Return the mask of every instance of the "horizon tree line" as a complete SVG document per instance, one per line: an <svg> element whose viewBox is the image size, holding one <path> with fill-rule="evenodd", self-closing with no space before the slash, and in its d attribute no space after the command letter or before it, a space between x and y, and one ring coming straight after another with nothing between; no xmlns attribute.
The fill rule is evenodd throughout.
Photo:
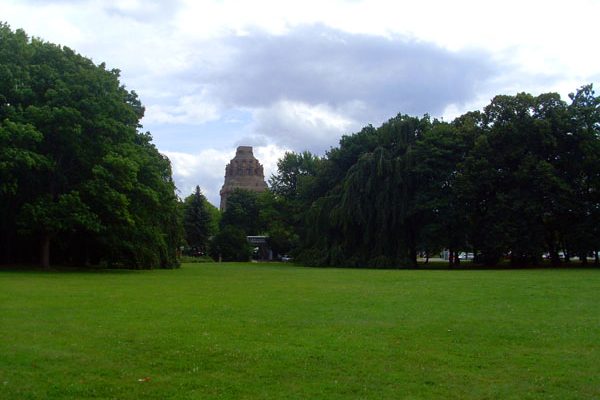
<svg viewBox="0 0 600 400"><path fill-rule="evenodd" d="M535 265L546 255L554 266L578 257L584 265L591 255L599 264L600 238L600 101L590 84L582 87L563 101L557 93L498 95L481 111L471 111L449 122L400 114L376 128L370 125L342 139L321 158L309 152L287 153L279 160L277 173L270 178L270 190L260 194L238 191L231 196L231 205L223 215L206 201L199 187L182 201L176 194L169 160L154 147L150 133L140 130L144 109L135 92L126 90L119 80L119 71L99 65L67 48L28 37L23 30L12 31L9 26L0 22L0 264L40 262L46 268L52 263L86 266L149 268L172 268L178 266L181 247L195 254L219 255L226 260L244 260L250 255L245 235L266 234L276 254L290 253L307 265L361 267L416 267L418 254L432 254L448 248L451 266L459 262L459 252L473 252L477 264L496 265L506 256L514 266Z"/></svg>
<svg viewBox="0 0 600 400"><path fill-rule="evenodd" d="M564 102L556 92L534 96L522 92L514 96L498 95L481 111L469 112L449 122L432 119L427 115L421 118L399 114L376 129L369 125L357 133L342 137L338 145L321 158L306 154L288 153L278 164L278 173L271 180L273 193L291 203L301 216L296 228L301 239L295 253L300 261L310 265L365 267L417 267L417 253L432 254L448 248L451 266L459 262L458 252L473 252L477 264L496 265L506 256L514 266L538 265L545 254L555 266L577 256L584 265L591 254L597 264L600 244L600 99L595 95L592 85L586 85L569 95L570 103ZM302 174L293 168L310 159L315 167Z"/></svg>

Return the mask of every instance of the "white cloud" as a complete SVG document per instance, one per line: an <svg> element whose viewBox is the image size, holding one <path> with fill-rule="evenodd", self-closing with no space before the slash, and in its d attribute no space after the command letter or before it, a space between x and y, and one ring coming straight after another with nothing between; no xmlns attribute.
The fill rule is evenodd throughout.
<svg viewBox="0 0 600 400"><path fill-rule="evenodd" d="M218 207L219 203L219 192L224 180L225 166L234 155L235 150L228 150L222 151L215 149L208 149L196 154L166 151L162 152L170 159L172 166L174 179L180 195L183 199L194 191L195 186L199 185L204 194L212 204Z"/></svg>
<svg viewBox="0 0 600 400"><path fill-rule="evenodd" d="M591 51L596 35L596 25L591 18L600 14L600 2L592 0L573 0L566 2L561 0L531 1L514 0L496 1L456 0L449 3L437 0L405 1L374 0L362 1L333 0L325 2L318 0L290 1L256 0L252 2L231 0L213 1L186 0L175 20L185 38L205 38L234 33L243 35L250 29L259 28L273 34L281 35L298 26L306 24L321 24L347 32L387 36L400 35L438 44L454 51L464 49L481 48L503 53L501 58L516 60L521 64L531 64L532 70L542 64L546 68L559 68L563 66L589 74L598 70L600 56ZM589 62L581 63L580 55L585 55Z"/></svg>
<svg viewBox="0 0 600 400"><path fill-rule="evenodd" d="M298 151L307 150L318 153L322 153L327 149L338 142L342 134L347 133L358 127L358 123L329 106L324 104L313 105L301 102L284 100L277 103L270 107L258 110L255 114L255 132L268 137L282 148L290 148Z"/></svg>
<svg viewBox="0 0 600 400"><path fill-rule="evenodd" d="M176 105L152 104L146 106L146 111L143 123L192 124L200 124L218 119L220 116L218 106L209 100L204 93L197 95L187 95L179 98Z"/></svg>
<svg viewBox="0 0 600 400"><path fill-rule="evenodd" d="M277 170L277 163L280 158L282 158L286 151L290 151L289 149L273 144L269 144L269 145L254 147L253 152L255 156L263 166L264 168L265 181L268 183L269 179L272 175L276 174Z"/></svg>
<svg viewBox="0 0 600 400"><path fill-rule="evenodd" d="M471 0L440 1L338 0L325 1L227 0L0 0L0 17L15 29L24 28L29 34L70 47L99 63L122 70L122 82L130 89L136 89L147 109L143 123L160 141L159 149L178 150L165 152L171 158L177 184L185 196L199 183L212 202L218 204L218 191L222 183L225 165L233 156L237 144L252 144L268 178L275 169L276 157L286 149L320 152L337 143L341 135L354 132L370 122L376 126L399 111L418 115L425 112L450 118L485 105L493 95L502 93L559 91L563 96L588 82L600 83L600 54L597 50L596 16L600 14L600 2L593 0L510 0L490 2ZM242 114L254 119L233 125L224 123ZM191 148L206 149L193 155Z"/></svg>
<svg viewBox="0 0 600 400"><path fill-rule="evenodd" d="M388 37L400 35L426 42L432 42L454 51L475 48L491 50L504 60L515 60L519 65L530 66L529 71L537 71L541 68L554 70L563 74L572 71L587 77L600 69L600 54L591 50L595 48L596 26L592 18L600 13L600 2L592 0L549 0L486 2L471 0L456 0L448 3L435 0L403 1L374 0L358 1L333 0L325 2L318 0L291 1L257 0L252 2L231 0L142 1L138 0L40 1L4 0L0 10L3 19L17 27L24 27L31 33L52 41L70 45L80 50L89 42L89 50L108 37L115 52L132 42L136 44L127 54L122 54L116 64L122 68L131 63L123 58L143 60L149 69L164 63L179 62L199 39L215 39L232 34L243 35L257 28L273 34L282 35L299 26L309 24L320 24L346 32L378 35ZM155 57L139 57L141 52Z"/></svg>

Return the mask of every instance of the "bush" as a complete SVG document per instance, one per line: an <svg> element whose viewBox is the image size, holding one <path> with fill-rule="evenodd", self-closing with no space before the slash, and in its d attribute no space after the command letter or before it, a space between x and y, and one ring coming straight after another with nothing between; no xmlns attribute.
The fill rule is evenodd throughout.
<svg viewBox="0 0 600 400"><path fill-rule="evenodd" d="M380 269L389 268L393 268L397 265L396 264L392 258L385 256L378 256L369 260L367 264L369 268Z"/></svg>
<svg viewBox="0 0 600 400"><path fill-rule="evenodd" d="M185 256L185 255L180 257L180 262L183 263L209 263L214 262L216 261L212 258L208 256Z"/></svg>
<svg viewBox="0 0 600 400"><path fill-rule="evenodd" d="M252 250L247 241L246 235L241 229L234 226L228 225L223 228L212 240L210 246L210 256L217 261L220 257L222 261L249 261Z"/></svg>

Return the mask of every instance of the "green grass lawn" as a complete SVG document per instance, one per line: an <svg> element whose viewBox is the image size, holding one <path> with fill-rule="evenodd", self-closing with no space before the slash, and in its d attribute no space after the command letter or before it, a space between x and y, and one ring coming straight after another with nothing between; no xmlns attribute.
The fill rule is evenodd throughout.
<svg viewBox="0 0 600 400"><path fill-rule="evenodd" d="M600 398L600 270L586 269L490 270L486 271L314 269L281 264L187 264L178 270L83 272L0 272L0 399L90 398L177 399L325 399L348 398L393 399L411 398L502 399L573 399Z"/></svg>

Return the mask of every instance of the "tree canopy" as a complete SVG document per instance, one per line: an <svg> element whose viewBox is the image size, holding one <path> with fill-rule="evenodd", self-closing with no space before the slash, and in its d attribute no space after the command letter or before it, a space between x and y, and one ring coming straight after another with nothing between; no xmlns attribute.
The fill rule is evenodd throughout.
<svg viewBox="0 0 600 400"><path fill-rule="evenodd" d="M271 180L274 194L294 205L301 222L294 227L300 238L296 251L301 261L315 265L390 267L417 265L417 253L429 254L444 249L450 250L450 264L458 263L460 251L474 252L477 263L494 265L506 256L513 265L535 265L546 255L555 265L576 255L585 263L588 256L599 252L600 200L600 101L589 84L570 96L570 103L564 102L556 92L537 96L521 93L514 96L496 96L484 110L466 113L450 122L433 120L427 115L421 118L400 114L377 128L369 126L354 134L342 137L339 144L318 161L310 179L300 185L296 185L304 154L286 154L279 164L279 171Z"/></svg>
<svg viewBox="0 0 600 400"><path fill-rule="evenodd" d="M158 152L149 133L139 132L144 109L134 91L128 91L119 81L119 69L107 70L104 64L97 65L70 49L28 37L21 29L14 32L5 24L0 24L0 225L0 262L41 262L45 267L52 263L124 265L140 268L171 267L177 265L176 250L181 241L181 226L169 160Z"/></svg>
<svg viewBox="0 0 600 400"><path fill-rule="evenodd" d="M504 95L494 97L484 110L469 112L449 122L400 114L376 128L370 125L344 138L322 158L307 152L285 154L270 180L271 190L261 194L239 191L232 193L220 223L216 209L208 204L199 188L182 203L176 198L169 160L158 152L149 133L140 131L144 108L134 91L127 90L119 81L119 70L96 64L67 47L47 43L0 23L0 263L25 263L122 266L141 268L177 266L176 253L184 241L204 253L210 236L214 236L210 252L232 260L248 259L247 235L267 235L276 254L291 251L298 259L312 265L371 267L415 267L418 254L432 254L442 249L449 250L451 266L459 262L458 252L473 252L477 263L493 265L506 258L514 265L532 265L547 257L556 265L577 256L583 262L600 251L600 100L590 85L584 86L564 100L557 93Z"/></svg>

